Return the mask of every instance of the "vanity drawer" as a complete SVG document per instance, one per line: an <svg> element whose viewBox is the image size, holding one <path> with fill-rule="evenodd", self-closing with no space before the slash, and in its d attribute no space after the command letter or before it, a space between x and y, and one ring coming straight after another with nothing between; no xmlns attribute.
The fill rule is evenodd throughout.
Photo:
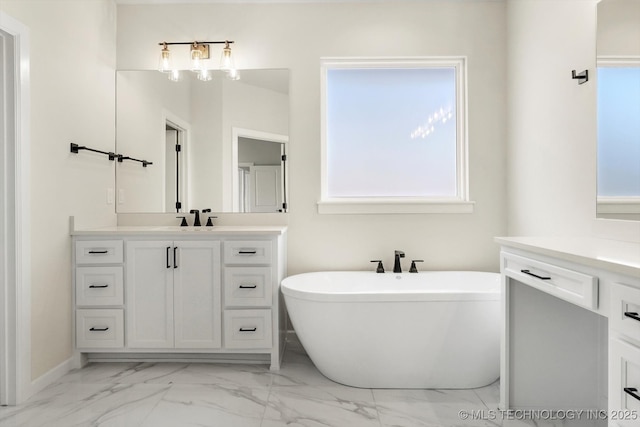
<svg viewBox="0 0 640 427"><path fill-rule="evenodd" d="M81 306L98 306L119 305L123 305L123 268L119 266L112 267L76 267L76 305Z"/></svg>
<svg viewBox="0 0 640 427"><path fill-rule="evenodd" d="M609 319L611 329L621 333L639 342L640 342L640 288L635 288L618 283L614 283L611 288L611 303Z"/></svg>
<svg viewBox="0 0 640 427"><path fill-rule="evenodd" d="M224 313L224 347L230 349L270 349L272 346L272 333L271 310L265 309L263 310L226 310Z"/></svg>
<svg viewBox="0 0 640 427"><path fill-rule="evenodd" d="M264 307L271 306L272 302L272 292L271 267L225 267L224 294L225 307Z"/></svg>
<svg viewBox="0 0 640 427"><path fill-rule="evenodd" d="M224 241L224 264L271 264L271 241Z"/></svg>
<svg viewBox="0 0 640 427"><path fill-rule="evenodd" d="M99 240L97 241L76 241L75 246L76 264L112 264L123 263L123 240Z"/></svg>
<svg viewBox="0 0 640 427"><path fill-rule="evenodd" d="M619 426L637 426L640 422L640 348L618 339L611 339L609 347L610 370L609 373L609 413L616 416L617 420L615 420Z"/></svg>
<svg viewBox="0 0 640 427"><path fill-rule="evenodd" d="M503 253L503 273L508 276L551 295L580 306L593 310L598 309L598 278L590 275L533 259L507 253Z"/></svg>
<svg viewBox="0 0 640 427"><path fill-rule="evenodd" d="M123 309L78 309L76 312L76 344L77 348L120 348L124 347L124 334Z"/></svg>

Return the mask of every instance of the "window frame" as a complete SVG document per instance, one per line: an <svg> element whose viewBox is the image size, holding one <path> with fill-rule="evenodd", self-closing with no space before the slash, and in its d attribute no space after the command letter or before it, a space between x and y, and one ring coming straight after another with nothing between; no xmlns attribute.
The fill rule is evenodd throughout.
<svg viewBox="0 0 640 427"><path fill-rule="evenodd" d="M350 57L346 58L321 58L321 195L317 205L319 214L369 214L422 213L472 213L474 205L469 199L467 113L467 74L466 57L462 56L447 57L373 58ZM444 67L455 67L456 82L456 196L450 197L329 197L328 192L327 127L327 71L337 69L428 68L441 68Z"/></svg>

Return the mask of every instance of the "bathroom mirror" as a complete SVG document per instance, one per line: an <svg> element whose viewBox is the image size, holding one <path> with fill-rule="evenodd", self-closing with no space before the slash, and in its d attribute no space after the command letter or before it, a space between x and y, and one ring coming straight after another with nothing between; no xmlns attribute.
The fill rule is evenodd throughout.
<svg viewBox="0 0 640 427"><path fill-rule="evenodd" d="M640 220L640 118L640 46L640 2L636 0L602 0L597 7L597 72L598 143L597 156L597 217L602 218L634 220Z"/></svg>
<svg viewBox="0 0 640 427"><path fill-rule="evenodd" d="M153 70L116 71L116 153L136 159L143 159L153 164L145 166L137 162L118 162L116 166L116 212L121 213L187 213L192 209L210 209L214 212L287 212L287 162L289 118L289 72L281 69L240 70L240 80L230 80L223 71L211 71L209 81L200 80L192 71L181 71L178 81L169 80L169 75Z"/></svg>

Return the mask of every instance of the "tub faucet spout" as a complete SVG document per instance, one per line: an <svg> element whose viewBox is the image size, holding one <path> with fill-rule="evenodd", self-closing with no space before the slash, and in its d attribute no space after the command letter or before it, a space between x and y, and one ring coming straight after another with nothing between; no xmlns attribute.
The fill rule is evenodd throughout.
<svg viewBox="0 0 640 427"><path fill-rule="evenodd" d="M403 251L395 250L395 259L393 272L396 273L402 273L400 258L404 258L405 257L405 253Z"/></svg>

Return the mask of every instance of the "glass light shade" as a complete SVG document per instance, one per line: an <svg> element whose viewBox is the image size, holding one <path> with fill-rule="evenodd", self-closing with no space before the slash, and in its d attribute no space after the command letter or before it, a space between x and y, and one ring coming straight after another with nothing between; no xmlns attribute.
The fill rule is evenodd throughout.
<svg viewBox="0 0 640 427"><path fill-rule="evenodd" d="M191 68L194 72L198 72L203 69L202 60L202 51L198 49L196 45L194 45L191 49Z"/></svg>
<svg viewBox="0 0 640 427"><path fill-rule="evenodd" d="M170 72L172 69L172 65L171 54L166 44L163 46L159 60L159 64L158 69L161 72Z"/></svg>
<svg viewBox="0 0 640 427"><path fill-rule="evenodd" d="M210 81L212 78L208 70L204 68L197 72L197 79L201 81Z"/></svg>
<svg viewBox="0 0 640 427"><path fill-rule="evenodd" d="M240 80L240 74L237 69L233 68L229 70L228 69L227 75L228 79L233 80Z"/></svg>
<svg viewBox="0 0 640 427"><path fill-rule="evenodd" d="M220 69L223 70L230 70L235 69L235 67L233 59L231 53L231 49L229 46L228 41L222 51L221 59L220 64Z"/></svg>
<svg viewBox="0 0 640 427"><path fill-rule="evenodd" d="M169 76L169 80L177 82L178 81L181 79L181 75L179 71L180 70L174 69L170 71Z"/></svg>

